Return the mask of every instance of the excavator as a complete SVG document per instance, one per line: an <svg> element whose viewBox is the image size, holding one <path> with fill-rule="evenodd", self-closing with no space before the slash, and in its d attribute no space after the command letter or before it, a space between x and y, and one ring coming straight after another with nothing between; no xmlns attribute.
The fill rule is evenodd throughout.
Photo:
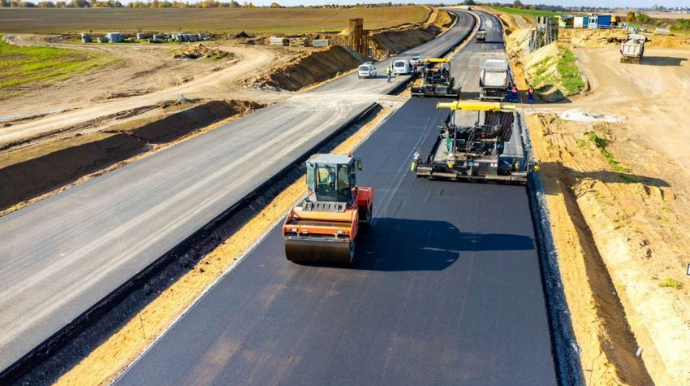
<svg viewBox="0 0 690 386"><path fill-rule="evenodd" d="M440 58L424 58L423 64L420 68L419 78L414 81L411 86L411 94L414 96L453 97L458 97L461 90L461 86L455 87L455 79L451 75L451 60Z"/></svg>
<svg viewBox="0 0 690 386"><path fill-rule="evenodd" d="M317 154L310 157L306 162L307 197L290 210L282 229L285 242L285 253L288 260L299 263L351 264L354 258L356 238L360 230L371 224L374 193L373 188L356 186L356 172L362 169L362 161L349 155Z"/></svg>
<svg viewBox="0 0 690 386"><path fill-rule="evenodd" d="M459 100L451 103L438 103L436 108L451 109L450 119L439 126L440 133L428 157L423 160L419 150L415 152L411 169L419 177L434 179L476 181L481 180L525 184L530 172L539 170L539 163L528 162L519 133L514 127L515 114L514 116L515 105L506 103ZM455 111L477 111L477 119L472 126L460 126L455 124ZM480 124L482 113L483 119Z"/></svg>

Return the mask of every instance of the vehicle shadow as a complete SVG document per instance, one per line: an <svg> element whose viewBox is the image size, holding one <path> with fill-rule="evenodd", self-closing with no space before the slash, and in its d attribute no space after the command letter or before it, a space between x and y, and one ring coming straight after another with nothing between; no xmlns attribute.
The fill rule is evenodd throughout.
<svg viewBox="0 0 690 386"><path fill-rule="evenodd" d="M675 57L671 57L649 56L645 56L641 58L639 65L658 66L681 66L682 62L687 61L687 58Z"/></svg>
<svg viewBox="0 0 690 386"><path fill-rule="evenodd" d="M445 221L433 221L387 218L375 218L369 229L362 229L358 237L354 263L348 268L353 269L381 271L437 271L446 269L460 259L474 251L509 251L532 250L536 248L534 239L526 236L514 234L485 234L461 231L454 225Z"/></svg>

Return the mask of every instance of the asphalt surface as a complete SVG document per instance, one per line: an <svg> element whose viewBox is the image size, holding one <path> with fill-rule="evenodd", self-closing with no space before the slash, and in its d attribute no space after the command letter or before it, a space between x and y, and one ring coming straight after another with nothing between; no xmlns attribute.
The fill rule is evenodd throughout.
<svg viewBox="0 0 690 386"><path fill-rule="evenodd" d="M374 225L358 239L355 265L351 268L296 265L285 260L280 226L272 230L252 252L214 286L207 294L115 382L117 386L164 384L195 385L400 385L545 386L557 384L538 256L526 189L519 186L442 182L416 178L409 168L415 148L430 149L436 138L438 124L449 112L434 109L437 99L413 99L407 102L354 153L365 162L357 182L375 188ZM457 58L456 65L467 70L467 79L477 80L471 62L489 46L469 44ZM500 43L491 50L500 51Z"/></svg>
<svg viewBox="0 0 690 386"><path fill-rule="evenodd" d="M387 84L385 77L371 80L360 80L353 74L279 104L261 110L246 117L56 195L45 200L0 218L0 327L0 373L52 336L160 257L236 203L284 167L323 140L403 81L402 76ZM423 53L435 56L455 45L469 31L471 16L459 11L461 22L446 34L405 54Z"/></svg>

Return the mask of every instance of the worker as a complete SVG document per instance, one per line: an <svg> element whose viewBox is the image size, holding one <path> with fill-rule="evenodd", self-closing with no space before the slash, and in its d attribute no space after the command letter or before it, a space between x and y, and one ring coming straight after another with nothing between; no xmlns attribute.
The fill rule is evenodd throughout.
<svg viewBox="0 0 690 386"><path fill-rule="evenodd" d="M530 105L533 104L534 100L534 96L535 90L532 86L533 85L529 85L528 94L528 102Z"/></svg>
<svg viewBox="0 0 690 386"><path fill-rule="evenodd" d="M390 83L392 79L392 68L389 66L387 69L387 81Z"/></svg>
<svg viewBox="0 0 690 386"><path fill-rule="evenodd" d="M518 93L518 89L516 85L514 84L513 84L510 90L510 101L514 102L518 102L519 98Z"/></svg>

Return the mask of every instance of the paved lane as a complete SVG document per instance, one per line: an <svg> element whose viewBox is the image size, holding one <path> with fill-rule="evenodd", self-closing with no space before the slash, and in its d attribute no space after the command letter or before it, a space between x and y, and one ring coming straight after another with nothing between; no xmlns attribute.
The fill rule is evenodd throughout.
<svg viewBox="0 0 690 386"><path fill-rule="evenodd" d="M433 109L437 99L411 99L380 128L354 154L365 162L358 183L376 188L374 222L372 228L359 239L355 266L350 269L296 265L285 260L279 226L274 230L183 317L115 383L119 386L162 384L204 385L400 385L545 386L557 384L532 220L525 187L418 180L409 170L414 148L430 149L437 133L437 125L449 113ZM456 58L457 65L469 66L472 56L463 52ZM467 53L480 49L467 47Z"/></svg>
<svg viewBox="0 0 690 386"><path fill-rule="evenodd" d="M392 90L403 78L396 79L396 84L388 84L385 78L361 81L353 74L285 102L269 107L208 133L202 135L6 216L0 218L0 326L0 373L181 242L236 203L287 165L354 118L379 98ZM472 27L469 14L460 12L461 23L442 37L418 48L414 51L435 54L453 47Z"/></svg>

